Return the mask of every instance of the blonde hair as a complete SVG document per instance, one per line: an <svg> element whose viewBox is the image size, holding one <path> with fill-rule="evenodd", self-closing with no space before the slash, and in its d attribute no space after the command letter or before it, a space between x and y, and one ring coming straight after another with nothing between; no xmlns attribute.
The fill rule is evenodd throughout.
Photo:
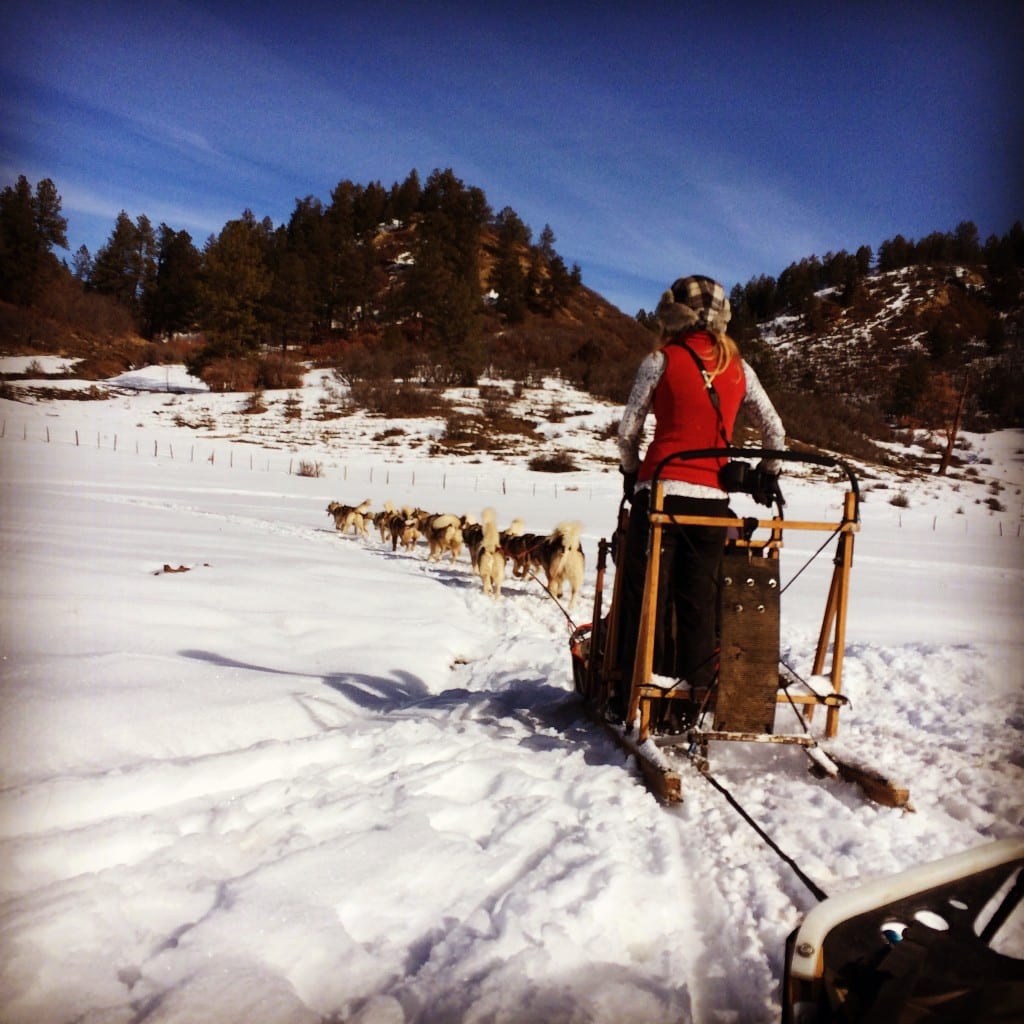
<svg viewBox="0 0 1024 1024"><path fill-rule="evenodd" d="M740 354L737 342L724 332L711 331L712 342L715 354L715 365L709 374L712 380L719 376L735 361L740 360Z"/></svg>
<svg viewBox="0 0 1024 1024"><path fill-rule="evenodd" d="M735 362L739 361L741 357L738 345L725 331L705 328L692 328L707 331L711 338L715 361L713 368L708 372L712 381L719 376ZM673 338L690 332L688 331L668 330L664 324L659 322L659 332L654 347L656 351Z"/></svg>

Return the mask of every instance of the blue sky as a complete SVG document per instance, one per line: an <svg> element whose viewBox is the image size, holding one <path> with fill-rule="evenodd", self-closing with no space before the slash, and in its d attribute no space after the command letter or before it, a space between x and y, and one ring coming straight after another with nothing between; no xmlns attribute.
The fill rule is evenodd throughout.
<svg viewBox="0 0 1024 1024"><path fill-rule="evenodd" d="M1024 15L1020 3L847 3L826 11L803 3L348 3L64 2L7 8L7 38L0 46L0 180L53 178L62 196L71 253L84 243L93 253L108 239L119 210L189 232L198 245L247 208L279 225L307 194L327 201L339 180L391 183L449 166L466 184L482 188L495 212L510 205L538 235L550 223L565 261L580 264L584 281L628 313L653 308L661 290L682 273L709 273L730 287L806 256L879 243L900 233L914 239L973 219L983 239L1024 218Z"/></svg>

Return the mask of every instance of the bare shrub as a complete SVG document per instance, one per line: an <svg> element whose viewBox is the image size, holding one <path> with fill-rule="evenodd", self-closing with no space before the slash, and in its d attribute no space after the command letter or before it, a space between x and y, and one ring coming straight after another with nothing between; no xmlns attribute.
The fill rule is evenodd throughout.
<svg viewBox="0 0 1024 1024"><path fill-rule="evenodd" d="M496 405L506 406L512 396L507 388L497 385L486 384L478 386L478 392L481 400L485 406L492 403Z"/></svg>
<svg viewBox="0 0 1024 1024"><path fill-rule="evenodd" d="M447 447L457 447L475 449L484 449L488 447L488 437L487 424L481 417L469 415L462 413L452 413L447 420L441 440Z"/></svg>
<svg viewBox="0 0 1024 1024"><path fill-rule="evenodd" d="M481 410L482 418L487 423L490 433L520 435L530 438L538 438L535 422L515 415L508 409L506 404L486 401Z"/></svg>
<svg viewBox="0 0 1024 1024"><path fill-rule="evenodd" d="M531 458L528 464L530 469L539 472L560 473L577 471L579 468L571 454L563 451L548 455L538 455Z"/></svg>
<svg viewBox="0 0 1024 1024"><path fill-rule="evenodd" d="M550 423L564 423L566 416L565 411L559 402L553 402L549 407L545 415L545 420Z"/></svg>
<svg viewBox="0 0 1024 1024"><path fill-rule="evenodd" d="M151 365L183 364L201 350L205 344L205 339L200 335L193 336L176 336L164 341L153 341L146 345L139 358L140 364Z"/></svg>
<svg viewBox="0 0 1024 1024"><path fill-rule="evenodd" d="M217 425L216 420L210 410L203 410L194 418L189 418L179 413L175 414L173 421L176 426L196 430L214 430Z"/></svg>
<svg viewBox="0 0 1024 1024"><path fill-rule="evenodd" d="M402 384L396 387L393 382L381 383L366 381L353 381L350 390L350 397L353 403L364 408L369 412L391 418L419 418L447 416L451 410L451 403L436 390L413 384Z"/></svg>
<svg viewBox="0 0 1024 1024"><path fill-rule="evenodd" d="M256 390L250 395L243 405L241 411L245 414L261 414L266 412L268 408L264 401L264 393L260 390Z"/></svg>
<svg viewBox="0 0 1024 1024"><path fill-rule="evenodd" d="M269 353L260 358L258 365L257 383L259 387L271 390L280 390L301 387L303 382L304 367L286 355L279 353Z"/></svg>
<svg viewBox="0 0 1024 1024"><path fill-rule="evenodd" d="M900 508L908 508L910 504L909 499L904 492L898 492L889 499L890 505Z"/></svg>
<svg viewBox="0 0 1024 1024"><path fill-rule="evenodd" d="M323 469L322 464L323 463L305 460L301 460L298 467L297 476L318 478L322 476Z"/></svg>
<svg viewBox="0 0 1024 1024"><path fill-rule="evenodd" d="M200 376L212 392L249 392L257 389L258 367L254 360L246 358L224 356L213 360L203 367Z"/></svg>

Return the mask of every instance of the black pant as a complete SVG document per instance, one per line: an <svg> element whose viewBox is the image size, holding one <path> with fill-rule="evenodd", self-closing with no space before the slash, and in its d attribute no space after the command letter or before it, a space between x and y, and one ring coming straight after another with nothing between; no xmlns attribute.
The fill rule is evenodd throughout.
<svg viewBox="0 0 1024 1024"><path fill-rule="evenodd" d="M662 528L661 555L658 584L653 673L686 681L695 686L709 686L714 678L717 645L719 575L726 534L726 528L690 525ZM618 667L622 673L617 695L624 704L630 688L637 644L647 559L649 490L638 491L632 505L624 546L624 558L618 558L618 571L622 572ZM727 516L729 499L703 499L668 495L664 500L664 511L669 514L684 515Z"/></svg>

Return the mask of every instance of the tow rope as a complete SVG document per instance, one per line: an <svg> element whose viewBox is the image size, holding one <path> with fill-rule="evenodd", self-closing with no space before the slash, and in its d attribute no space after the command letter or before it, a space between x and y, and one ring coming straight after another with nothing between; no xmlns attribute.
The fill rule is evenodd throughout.
<svg viewBox="0 0 1024 1024"><path fill-rule="evenodd" d="M750 815L735 798L732 793L708 772L700 772L708 782L723 795L728 802L771 850L792 869L795 874L816 899L820 902L828 899L828 895L802 870L797 862L780 847Z"/></svg>
<svg viewBox="0 0 1024 1024"><path fill-rule="evenodd" d="M532 581L536 582L546 596L555 603L566 619L570 629L570 633L575 633L579 628L559 599L553 594L539 577L531 570L527 568L527 574Z"/></svg>

